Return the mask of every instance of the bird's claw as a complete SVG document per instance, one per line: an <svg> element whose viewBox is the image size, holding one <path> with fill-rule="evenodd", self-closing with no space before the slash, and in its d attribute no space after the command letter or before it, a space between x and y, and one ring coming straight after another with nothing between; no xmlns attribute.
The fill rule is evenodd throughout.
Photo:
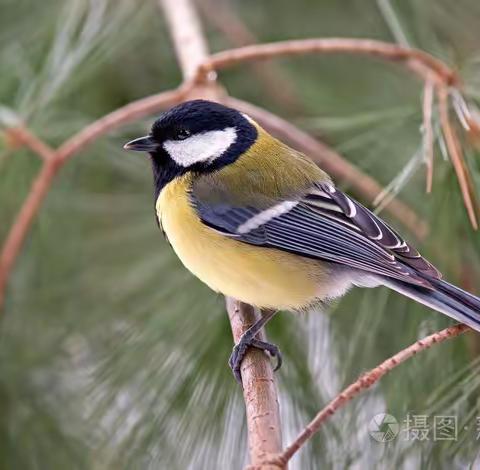
<svg viewBox="0 0 480 470"><path fill-rule="evenodd" d="M279 349L276 345L244 335L234 347L229 360L229 365L233 373L235 378L239 384L242 384L241 371L241 365L248 348L253 347L268 352L271 356L276 358L277 363L273 371L277 371L282 365L282 356Z"/></svg>

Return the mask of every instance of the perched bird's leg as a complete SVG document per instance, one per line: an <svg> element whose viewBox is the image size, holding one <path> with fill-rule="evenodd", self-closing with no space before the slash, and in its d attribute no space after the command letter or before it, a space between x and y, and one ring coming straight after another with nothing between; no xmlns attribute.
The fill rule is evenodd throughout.
<svg viewBox="0 0 480 470"><path fill-rule="evenodd" d="M277 312L276 310L263 310L261 318L243 334L239 342L234 347L229 360L229 365L237 381L242 385L242 381L240 367L244 357L247 351L248 347L253 347L267 352L278 360L274 371L278 370L281 366L282 362L282 357L280 351L276 345L257 339L256 335L262 328Z"/></svg>

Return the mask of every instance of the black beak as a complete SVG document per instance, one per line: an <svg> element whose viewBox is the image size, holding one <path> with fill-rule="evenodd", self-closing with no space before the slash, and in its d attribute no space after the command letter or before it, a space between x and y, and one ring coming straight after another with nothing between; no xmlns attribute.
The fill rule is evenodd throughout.
<svg viewBox="0 0 480 470"><path fill-rule="evenodd" d="M145 136L133 140L125 144L123 148L126 150L140 151L149 152L153 152L158 149L159 145L151 136Z"/></svg>

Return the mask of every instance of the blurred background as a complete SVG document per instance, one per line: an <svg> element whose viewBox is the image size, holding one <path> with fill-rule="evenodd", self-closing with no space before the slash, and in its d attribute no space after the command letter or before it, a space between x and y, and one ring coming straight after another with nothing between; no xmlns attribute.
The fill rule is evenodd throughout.
<svg viewBox="0 0 480 470"><path fill-rule="evenodd" d="M0 469L241 469L247 460L244 399L227 366L233 342L222 296L214 294L184 270L159 232L154 219L149 162L142 156L122 151L122 144L147 130L154 116L103 137L71 160L58 177L32 229L10 281L5 307L0 318ZM436 145L433 194L425 195L425 168L419 156L422 84L401 67L361 56L307 56L278 60L257 69L245 65L220 73L220 80L232 95L269 109L322 139L412 207L430 226L429 236L421 241L410 238L453 281L479 295L480 240L469 224L452 166ZM54 147L93 120L133 100L177 86L181 78L162 13L154 0L136 2L129 0L0 0L0 127L16 117L25 121L33 131ZM292 469L397 468L478 468L480 435L480 336L470 333L418 355L337 413L291 463ZM246 25L256 40L264 42L294 38L339 36L398 41L426 50L459 71L470 102L480 99L480 4L477 0L372 1L296 0L199 0L204 26L213 52L231 47L238 38L231 18ZM322 407L357 376L419 338L451 323L448 319L385 289L351 291L342 301L300 317L281 312L268 326L268 336L283 350L284 366L277 374L285 443ZM27 150L10 151L4 138L0 140L0 239L4 239L40 165L39 159ZM370 434L373 417L389 412L400 424L400 433L391 442L377 442ZM433 434L437 416L454 416L457 420L457 439L441 440ZM480 185L479 152L465 140L465 154L477 189ZM424 439L415 439L408 431L407 416L426 416ZM408 230L382 212L392 224L408 236ZM343 190L351 190L346 182L338 181Z"/></svg>

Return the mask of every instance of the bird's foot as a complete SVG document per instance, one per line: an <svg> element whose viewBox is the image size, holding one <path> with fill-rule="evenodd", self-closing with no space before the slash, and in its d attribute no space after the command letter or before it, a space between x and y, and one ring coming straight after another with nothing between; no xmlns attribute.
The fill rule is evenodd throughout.
<svg viewBox="0 0 480 470"><path fill-rule="evenodd" d="M238 383L242 384L241 371L241 365L248 348L251 347L259 349L269 353L272 357L276 358L277 363L274 369L275 372L282 366L282 357L279 349L276 345L263 341L257 339L251 336L247 331L241 338L239 342L235 345L229 360L229 365Z"/></svg>

